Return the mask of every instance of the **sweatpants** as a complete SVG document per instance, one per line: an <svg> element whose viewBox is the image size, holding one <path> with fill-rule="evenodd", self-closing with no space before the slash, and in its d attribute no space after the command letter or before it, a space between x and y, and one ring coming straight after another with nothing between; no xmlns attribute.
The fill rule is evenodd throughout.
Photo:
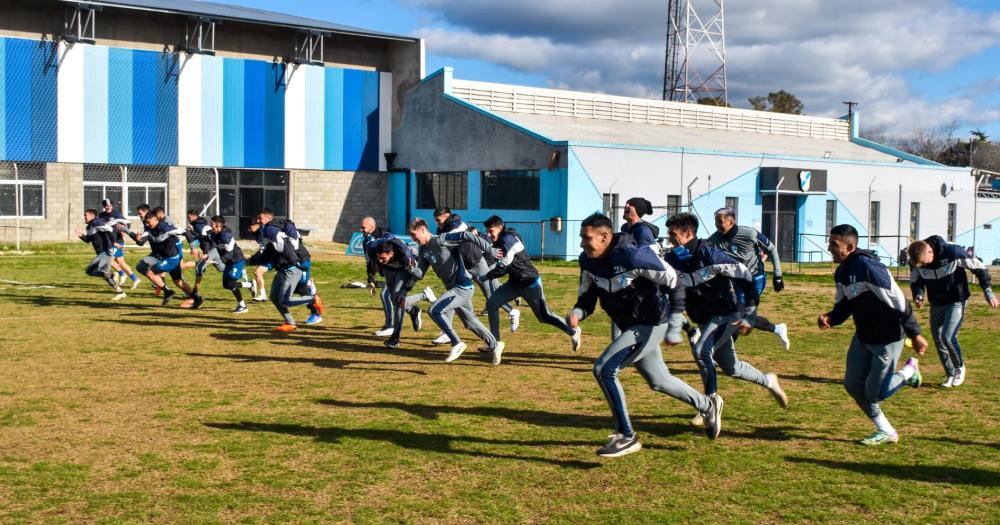
<svg viewBox="0 0 1000 525"><path fill-rule="evenodd" d="M556 327L571 336L574 332L562 317L556 315L548 308L540 276L534 283L528 286L516 286L509 281L497 288L487 302L487 309L489 317L490 330L494 338L499 339L499 310L502 304L507 303L519 297L525 299L536 318L541 322Z"/></svg>
<svg viewBox="0 0 1000 525"><path fill-rule="evenodd" d="M711 395L717 393L717 373L715 367L716 363L725 375L756 383L765 387L769 386L767 377L752 365L737 358L731 335L737 332L737 326L730 324L740 318L735 313L711 318L708 322L700 324L701 336L696 344L692 346L692 353L701 373L705 395Z"/></svg>
<svg viewBox="0 0 1000 525"><path fill-rule="evenodd" d="M219 272L225 272L226 264L222 262L216 248L213 248L207 252L206 251L207 259L197 261L195 268L195 276L202 276L209 265L214 266Z"/></svg>
<svg viewBox="0 0 1000 525"><path fill-rule="evenodd" d="M295 292L302 276L302 270L296 266L290 266L284 269L277 270L270 292L270 299L284 319L287 324L295 324L294 319L290 313L289 308L304 305L312 305L316 299L311 295L297 295Z"/></svg>
<svg viewBox="0 0 1000 525"><path fill-rule="evenodd" d="M473 289L471 285L467 288L457 286L448 290L439 297L437 301L432 304L429 311L431 317L439 327L448 337L451 345L454 346L461 342L452 325L453 314L457 314L467 329L471 330L475 335L485 342L488 348L492 350L496 348L497 340L478 319L473 310L472 305Z"/></svg>
<svg viewBox="0 0 1000 525"><path fill-rule="evenodd" d="M106 254L97 254L88 265L85 271L88 275L104 279L113 289L118 290L119 286L115 281L111 271L111 264L114 256Z"/></svg>
<svg viewBox="0 0 1000 525"><path fill-rule="evenodd" d="M387 281L383 287L379 295L382 303L384 318L383 329L392 327L395 316L395 305L392 299L392 294Z"/></svg>
<svg viewBox="0 0 1000 525"><path fill-rule="evenodd" d="M628 413L624 390L619 380L620 371L630 365L634 365L651 389L666 394L691 406L703 413L709 409L709 398L681 380L671 375L663 359L660 343L664 338L669 327L665 323L655 326L637 325L624 330L605 350L594 363L593 372L615 419L615 431L629 437L634 433Z"/></svg>
<svg viewBox="0 0 1000 525"><path fill-rule="evenodd" d="M904 344L903 340L887 344L872 344L861 342L856 335L852 339L847 354L844 387L862 410L870 418L877 417L881 412L879 403L896 393L906 382L901 373L895 371Z"/></svg>
<svg viewBox="0 0 1000 525"><path fill-rule="evenodd" d="M407 278L407 273L388 270L384 270L385 280L385 285L384 290L388 290L390 295L389 300L392 304L393 308L393 332L391 338L395 340L399 339L402 330L404 313L411 313L416 303L427 299L423 292L412 295L406 295L409 290L403 288ZM401 300L404 303L402 308L398 307Z"/></svg>
<svg viewBox="0 0 1000 525"><path fill-rule="evenodd" d="M476 265L470 265L467 269L473 280L483 293L484 297L488 301L491 296L500 285L499 281L495 279L486 280L485 277L492 269L483 258ZM501 307L509 314L513 309L509 303L503 303Z"/></svg>
<svg viewBox="0 0 1000 525"><path fill-rule="evenodd" d="M964 360L957 336L963 320L966 302L962 301L944 305L930 305L930 324L932 336L940 359L947 377L957 376L957 368L964 366Z"/></svg>

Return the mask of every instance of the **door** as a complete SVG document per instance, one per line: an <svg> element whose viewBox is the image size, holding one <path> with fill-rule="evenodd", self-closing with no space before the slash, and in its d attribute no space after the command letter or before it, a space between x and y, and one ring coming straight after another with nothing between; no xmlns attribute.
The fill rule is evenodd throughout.
<svg viewBox="0 0 1000 525"><path fill-rule="evenodd" d="M242 187L238 189L239 197L239 222L240 236L246 238L248 235L248 229L251 222L255 221L258 213L264 206L264 188L252 188Z"/></svg>
<svg viewBox="0 0 1000 525"><path fill-rule="evenodd" d="M796 261L796 243L798 236L797 227L798 197L793 195L782 195L778 203L778 231L775 235L775 199L773 195L764 195L762 199L762 231L778 248L779 257L784 261Z"/></svg>

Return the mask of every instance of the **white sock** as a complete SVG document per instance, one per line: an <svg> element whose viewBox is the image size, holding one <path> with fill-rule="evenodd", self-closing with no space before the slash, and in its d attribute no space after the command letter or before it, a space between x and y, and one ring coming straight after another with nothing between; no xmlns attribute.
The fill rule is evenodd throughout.
<svg viewBox="0 0 1000 525"><path fill-rule="evenodd" d="M885 416L881 411L876 417L871 418L877 430L885 432L888 434L896 434L895 430Z"/></svg>
<svg viewBox="0 0 1000 525"><path fill-rule="evenodd" d="M912 366L906 365L896 373L900 374L904 381L908 381L914 374L915 370Z"/></svg>
<svg viewBox="0 0 1000 525"><path fill-rule="evenodd" d="M244 288L251 288L251 283L246 281L242 282L241 283L241 287Z"/></svg>

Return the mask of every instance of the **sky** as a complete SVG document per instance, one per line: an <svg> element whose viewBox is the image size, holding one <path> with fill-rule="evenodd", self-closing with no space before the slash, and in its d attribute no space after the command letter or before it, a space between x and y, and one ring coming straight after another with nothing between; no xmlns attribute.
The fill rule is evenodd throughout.
<svg viewBox="0 0 1000 525"><path fill-rule="evenodd" d="M882 136L905 137L919 130L937 132L957 124L956 136L966 139L975 128L986 132L993 141L1000 141L1000 0L729 0L726 4L726 51L730 105L749 108L746 98L782 89L802 99L805 114L836 117L847 113L842 101L856 101L862 116L862 133L875 132ZM324 0L218 0L222 2L276 11L370 29L425 38L428 74L444 66L453 66L457 78L660 99L662 94L667 0ZM696 7L708 11L712 0L693 0Z"/></svg>

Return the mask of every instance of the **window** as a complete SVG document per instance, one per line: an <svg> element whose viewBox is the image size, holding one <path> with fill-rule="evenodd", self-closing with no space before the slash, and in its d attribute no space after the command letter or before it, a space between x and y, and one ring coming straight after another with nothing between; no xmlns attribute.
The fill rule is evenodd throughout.
<svg viewBox="0 0 1000 525"><path fill-rule="evenodd" d="M619 207L619 194L603 193L603 204L604 214L609 217L614 221L617 215L616 211Z"/></svg>
<svg viewBox="0 0 1000 525"><path fill-rule="evenodd" d="M869 220L869 243L878 243L880 216L880 201L873 201L870 203Z"/></svg>
<svg viewBox="0 0 1000 525"><path fill-rule="evenodd" d="M827 235L837 224L837 200L826 200L826 229L825 231Z"/></svg>
<svg viewBox="0 0 1000 525"><path fill-rule="evenodd" d="M443 206L453 209L468 209L468 198L467 191L468 172L426 172L416 174L416 196L418 209L432 209Z"/></svg>
<svg viewBox="0 0 1000 525"><path fill-rule="evenodd" d="M141 204L148 204L151 208L167 206L167 194L168 168L152 166L135 166L131 167L95 164L86 164L84 168L84 208L101 209L101 200L110 199L118 211L127 216L135 216L135 207Z"/></svg>
<svg viewBox="0 0 1000 525"><path fill-rule="evenodd" d="M947 242L954 242L955 240L957 216L957 204L953 203L948 203L947 228Z"/></svg>
<svg viewBox="0 0 1000 525"><path fill-rule="evenodd" d="M667 205L666 214L668 218L673 216L681 212L681 195L667 195Z"/></svg>
<svg viewBox="0 0 1000 525"><path fill-rule="evenodd" d="M0 217L18 217L18 205L20 209L20 217L42 218L45 214L44 204L45 200L45 165L35 163L29 164L6 162L0 162ZM15 166L17 170L15 175Z"/></svg>
<svg viewBox="0 0 1000 525"><path fill-rule="evenodd" d="M738 197L733 197L725 197L725 207L732 209L734 213L737 218L739 217L739 211L738 209L739 205L739 201Z"/></svg>
<svg viewBox="0 0 1000 525"><path fill-rule="evenodd" d="M910 204L909 235L911 240L915 240L919 238L920 205L917 201Z"/></svg>
<svg viewBox="0 0 1000 525"><path fill-rule="evenodd" d="M481 208L488 209L511 210L540 210L540 179L538 170L489 170L481 172Z"/></svg>

